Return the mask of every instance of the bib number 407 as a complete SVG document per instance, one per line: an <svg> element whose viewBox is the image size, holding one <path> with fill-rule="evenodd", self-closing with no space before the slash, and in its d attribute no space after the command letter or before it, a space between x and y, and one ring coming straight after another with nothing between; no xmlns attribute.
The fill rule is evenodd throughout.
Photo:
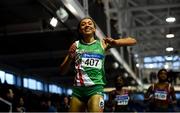
<svg viewBox="0 0 180 113"><path fill-rule="evenodd" d="M82 66L87 67L101 68L101 61L99 59L93 58L83 58L82 61Z"/></svg>
<svg viewBox="0 0 180 113"><path fill-rule="evenodd" d="M87 59L85 62L86 65L89 66L87 65L93 66L97 66L99 61L98 59Z"/></svg>

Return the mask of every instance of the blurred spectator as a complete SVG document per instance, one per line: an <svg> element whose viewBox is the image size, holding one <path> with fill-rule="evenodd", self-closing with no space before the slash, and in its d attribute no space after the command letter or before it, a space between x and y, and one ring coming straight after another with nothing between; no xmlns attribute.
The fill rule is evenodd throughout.
<svg viewBox="0 0 180 113"><path fill-rule="evenodd" d="M39 107L38 111L41 112L47 112L47 108L48 110L47 105L47 96L46 98L45 94L42 94L39 100Z"/></svg>
<svg viewBox="0 0 180 113"><path fill-rule="evenodd" d="M62 105L60 106L62 106L61 109L62 112L68 112L69 110L70 105L69 104L69 99L66 95L63 99Z"/></svg>
<svg viewBox="0 0 180 113"><path fill-rule="evenodd" d="M48 108L47 111L50 112L57 112L57 108L53 105L51 100L49 99L48 98L47 103Z"/></svg>
<svg viewBox="0 0 180 113"><path fill-rule="evenodd" d="M17 100L16 111L17 112L21 112L22 113L26 111L24 104L24 100L23 97L21 97Z"/></svg>

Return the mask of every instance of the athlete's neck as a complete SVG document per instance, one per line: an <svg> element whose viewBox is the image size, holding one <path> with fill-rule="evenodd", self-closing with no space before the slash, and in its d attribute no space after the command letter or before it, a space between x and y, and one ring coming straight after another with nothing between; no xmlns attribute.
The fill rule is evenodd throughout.
<svg viewBox="0 0 180 113"><path fill-rule="evenodd" d="M94 36L90 36L92 37L85 37L83 38L83 42L87 43L91 43L95 41L95 40Z"/></svg>
<svg viewBox="0 0 180 113"><path fill-rule="evenodd" d="M116 90L120 91L121 89L122 91L122 87L116 87Z"/></svg>
<svg viewBox="0 0 180 113"><path fill-rule="evenodd" d="M159 80L160 85L162 83L166 83L168 81L166 80Z"/></svg>

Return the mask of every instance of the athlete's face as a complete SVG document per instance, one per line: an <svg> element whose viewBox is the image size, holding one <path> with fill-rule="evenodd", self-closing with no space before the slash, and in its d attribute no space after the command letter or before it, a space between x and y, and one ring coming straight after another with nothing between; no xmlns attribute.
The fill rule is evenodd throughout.
<svg viewBox="0 0 180 113"><path fill-rule="evenodd" d="M124 85L124 81L123 81L122 77L118 77L116 80L116 87L122 87Z"/></svg>
<svg viewBox="0 0 180 113"><path fill-rule="evenodd" d="M83 19L80 23L80 27L79 32L85 35L93 35L94 34L96 29L94 24L92 20L90 19Z"/></svg>
<svg viewBox="0 0 180 113"><path fill-rule="evenodd" d="M161 71L159 74L159 79L164 81L167 80L167 72L165 71Z"/></svg>

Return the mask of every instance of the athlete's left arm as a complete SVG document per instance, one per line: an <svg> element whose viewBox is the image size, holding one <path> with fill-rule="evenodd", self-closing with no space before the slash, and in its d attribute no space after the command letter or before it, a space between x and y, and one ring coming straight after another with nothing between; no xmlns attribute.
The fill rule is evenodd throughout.
<svg viewBox="0 0 180 113"><path fill-rule="evenodd" d="M122 46L129 46L133 45L137 43L136 39L135 39L131 37L128 37L126 38L115 39L111 38L105 38L104 41L104 46L105 48L109 47Z"/></svg>
<svg viewBox="0 0 180 113"><path fill-rule="evenodd" d="M170 89L170 94L172 98L172 104L177 104L176 95L175 96L175 91L173 86L171 86Z"/></svg>

